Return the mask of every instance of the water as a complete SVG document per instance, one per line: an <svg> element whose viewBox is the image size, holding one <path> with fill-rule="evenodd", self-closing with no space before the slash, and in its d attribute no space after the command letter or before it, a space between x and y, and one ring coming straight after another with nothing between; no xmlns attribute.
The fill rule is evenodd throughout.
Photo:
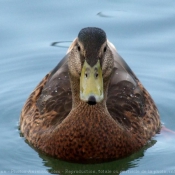
<svg viewBox="0 0 175 175"><path fill-rule="evenodd" d="M48 174L52 173L61 174L91 174L95 173L104 174L163 174L175 174L175 138L174 134L168 133L162 133L155 136L145 148L127 158L112 162L97 164L78 164L70 163L54 159L37 152L25 142L18 129L18 123L21 109L25 101L31 92L48 71L53 69L55 66L64 55L70 43L77 35L80 29L84 27L91 26L99 27L105 30L109 39L116 47L118 51L126 61L150 93L157 104L161 117L162 123L168 128L175 131L175 125L174 120L175 112L174 108L175 100L175 16L175 1L171 0L150 0L140 1L138 0L110 1L99 0L93 1L85 0L59 1L55 0L49 1L43 1L1 0L0 5L0 84L0 107L1 111L0 124L0 174Z"/></svg>

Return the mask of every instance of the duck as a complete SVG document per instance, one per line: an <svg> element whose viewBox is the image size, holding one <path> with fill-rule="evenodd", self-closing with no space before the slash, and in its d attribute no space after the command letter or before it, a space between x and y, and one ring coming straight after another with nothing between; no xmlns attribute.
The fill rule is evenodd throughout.
<svg viewBox="0 0 175 175"><path fill-rule="evenodd" d="M106 161L119 159L130 155L138 151L147 144L152 137L160 131L161 125L159 112L151 96L124 60L118 53L115 47L107 38L105 31L100 28L94 27L87 27L80 30L77 36L71 44L64 58L57 64L55 68L44 77L31 94L27 100L21 112L20 119L20 128L21 132L29 144L39 151L49 156L68 161Z"/></svg>

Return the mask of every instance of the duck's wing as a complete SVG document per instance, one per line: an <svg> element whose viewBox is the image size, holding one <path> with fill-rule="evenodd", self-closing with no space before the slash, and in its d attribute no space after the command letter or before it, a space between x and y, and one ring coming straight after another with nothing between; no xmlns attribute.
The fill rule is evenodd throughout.
<svg viewBox="0 0 175 175"><path fill-rule="evenodd" d="M67 54L61 61L51 72L45 85L44 85L39 97L37 100L36 104L40 113L40 115L54 114L54 118L53 119L54 123L56 122L60 122L67 116L71 109L72 105L72 97L71 93L70 82L68 74L68 66L67 64L68 58Z"/></svg>
<svg viewBox="0 0 175 175"><path fill-rule="evenodd" d="M126 63L122 58L117 52L114 46L108 41L108 44L110 48L113 53L114 59L114 67L112 76L110 82L108 91L107 102L107 106L108 110L112 117L124 126L129 127L131 126L131 121L129 117L130 116L140 117L144 116L145 111L144 108L144 99L143 90L140 85L139 81L135 75Z"/></svg>

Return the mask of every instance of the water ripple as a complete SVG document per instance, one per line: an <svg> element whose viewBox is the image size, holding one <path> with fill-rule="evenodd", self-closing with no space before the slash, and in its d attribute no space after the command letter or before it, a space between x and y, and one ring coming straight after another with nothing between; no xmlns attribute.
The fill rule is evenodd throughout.
<svg viewBox="0 0 175 175"><path fill-rule="evenodd" d="M63 48L69 48L69 47L72 42L73 41L57 41L59 42L55 42L51 43L51 46Z"/></svg>

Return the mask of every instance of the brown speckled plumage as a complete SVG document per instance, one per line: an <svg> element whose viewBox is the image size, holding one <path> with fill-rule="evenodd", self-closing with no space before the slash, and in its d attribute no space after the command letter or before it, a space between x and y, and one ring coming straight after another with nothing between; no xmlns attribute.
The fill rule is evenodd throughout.
<svg viewBox="0 0 175 175"><path fill-rule="evenodd" d="M151 97L131 70L121 57L117 53L113 45L105 39L105 43L101 43L102 48L96 49L94 45L90 46L86 43L86 50L83 50L83 42L76 38L70 47L67 54L61 62L57 65L55 69L45 76L45 77L31 94L22 110L20 120L20 129L24 136L33 146L47 154L61 159L74 161L91 160L100 160L102 161L124 157L138 150L145 145L150 138L160 129L160 121L157 109ZM80 80L79 78L82 65L86 55L90 55L89 62L91 62L91 53L86 53L88 49L93 50L92 54L96 54L95 58L100 59L103 73L104 89L104 94L105 98L102 102L92 105L80 100ZM94 32L93 35L99 31L105 36L102 30L95 28L86 28L84 35ZM86 38L89 43L96 43L99 38L99 34L97 38L91 37L90 41ZM96 61L92 60L93 66ZM101 41L104 42L104 37Z"/></svg>

